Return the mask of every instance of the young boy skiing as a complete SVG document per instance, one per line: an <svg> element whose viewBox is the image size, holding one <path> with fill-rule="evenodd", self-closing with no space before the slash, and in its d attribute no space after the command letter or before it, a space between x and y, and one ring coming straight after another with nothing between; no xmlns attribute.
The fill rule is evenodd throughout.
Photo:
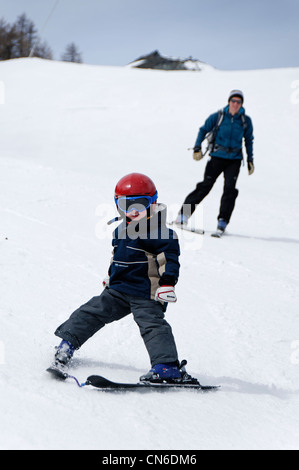
<svg viewBox="0 0 299 470"><path fill-rule="evenodd" d="M179 261L180 249L176 233L166 227L166 205L157 204L158 193L152 180L144 174L132 173L120 179L115 188L115 202L122 221L113 233L113 257L109 270L109 279L101 295L95 297L77 309L68 320L57 328L55 335L62 339L55 355L54 366L63 370L71 359L75 350L80 348L88 339L107 324L120 319L131 313L138 326L150 359L151 365L150 371L139 379L143 381L158 382L162 381L179 383L193 380L180 365L175 342L171 328L164 316L168 302L176 302L175 286L179 276Z"/></svg>

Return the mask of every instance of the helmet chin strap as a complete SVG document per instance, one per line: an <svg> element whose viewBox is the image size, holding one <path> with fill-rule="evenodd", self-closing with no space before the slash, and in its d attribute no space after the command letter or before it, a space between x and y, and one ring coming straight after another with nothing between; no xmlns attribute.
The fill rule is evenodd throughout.
<svg viewBox="0 0 299 470"><path fill-rule="evenodd" d="M113 223L123 219L123 217L116 217L112 219L107 222L107 225L111 225Z"/></svg>

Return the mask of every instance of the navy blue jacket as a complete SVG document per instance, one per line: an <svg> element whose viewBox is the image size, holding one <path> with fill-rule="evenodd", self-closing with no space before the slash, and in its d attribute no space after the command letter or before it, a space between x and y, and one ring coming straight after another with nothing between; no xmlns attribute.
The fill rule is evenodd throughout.
<svg viewBox="0 0 299 470"><path fill-rule="evenodd" d="M253 127L252 122L249 116L245 115L246 122L246 126L245 130L242 122L241 115L246 113L243 107L240 109L239 113L233 116L229 112L229 106L224 107L224 115L223 120L218 130L216 137L214 150L209 154L213 157L216 157L230 159L243 159L242 148L242 142L244 137L248 161L253 161ZM207 133L211 132L217 124L218 118L218 112L209 116L204 125L200 128L195 145L195 147L200 147Z"/></svg>
<svg viewBox="0 0 299 470"><path fill-rule="evenodd" d="M109 271L110 278L109 285L111 288L130 295L150 299L154 299L157 288L164 284L167 285L175 285L179 276L179 261L180 249L177 234L172 230L167 228L165 223L166 219L166 206L158 203L154 215L148 219L144 218L139 222L129 222L125 220L118 226L114 232L112 244L114 249L113 256Z"/></svg>

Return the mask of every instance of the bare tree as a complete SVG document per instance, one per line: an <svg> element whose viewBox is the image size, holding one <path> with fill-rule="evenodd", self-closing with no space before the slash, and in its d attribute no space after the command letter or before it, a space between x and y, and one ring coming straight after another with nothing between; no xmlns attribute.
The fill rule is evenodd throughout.
<svg viewBox="0 0 299 470"><path fill-rule="evenodd" d="M18 17L15 24L17 39L15 50L15 57L28 57L32 48L38 41L37 32L33 22L27 18L25 13Z"/></svg>
<svg viewBox="0 0 299 470"><path fill-rule="evenodd" d="M6 23L4 19L0 20L0 60L3 60L15 58L28 57L32 50L34 56L48 59L52 59L52 54L51 50L47 44L41 42L39 36L38 38L37 30L33 22L24 13L18 17L16 22L12 26Z"/></svg>
<svg viewBox="0 0 299 470"><path fill-rule="evenodd" d="M38 57L46 59L52 59L53 57L51 49L46 42L42 42L38 36L37 29L32 21L24 13L18 17L15 23L11 25L6 22L4 18L0 19L0 60L5 60L24 57ZM82 55L74 42L67 45L64 53L61 58L62 61L82 63Z"/></svg>
<svg viewBox="0 0 299 470"><path fill-rule="evenodd" d="M82 63L82 56L80 52L78 51L77 46L73 43L71 43L67 45L64 53L61 57L62 62L63 61L70 62Z"/></svg>
<svg viewBox="0 0 299 470"><path fill-rule="evenodd" d="M36 57L52 60L53 58L52 50L51 49L45 41L44 42L38 41L36 45L34 46L32 55Z"/></svg>
<svg viewBox="0 0 299 470"><path fill-rule="evenodd" d="M12 26L7 23L4 19L0 19L0 60L5 60L13 58L16 41L16 33L15 26Z"/></svg>

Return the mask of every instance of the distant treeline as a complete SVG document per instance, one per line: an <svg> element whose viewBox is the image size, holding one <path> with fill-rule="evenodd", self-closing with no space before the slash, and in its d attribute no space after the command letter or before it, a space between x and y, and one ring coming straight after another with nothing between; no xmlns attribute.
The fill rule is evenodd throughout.
<svg viewBox="0 0 299 470"><path fill-rule="evenodd" d="M51 49L47 43L39 38L37 29L32 21L24 13L18 17L14 24L8 24L4 18L0 18L0 60L6 60L30 56L53 60L53 54ZM82 59L81 55L78 51L77 46L73 43L71 43L66 46L65 52L61 55L61 60L65 61L82 63Z"/></svg>

